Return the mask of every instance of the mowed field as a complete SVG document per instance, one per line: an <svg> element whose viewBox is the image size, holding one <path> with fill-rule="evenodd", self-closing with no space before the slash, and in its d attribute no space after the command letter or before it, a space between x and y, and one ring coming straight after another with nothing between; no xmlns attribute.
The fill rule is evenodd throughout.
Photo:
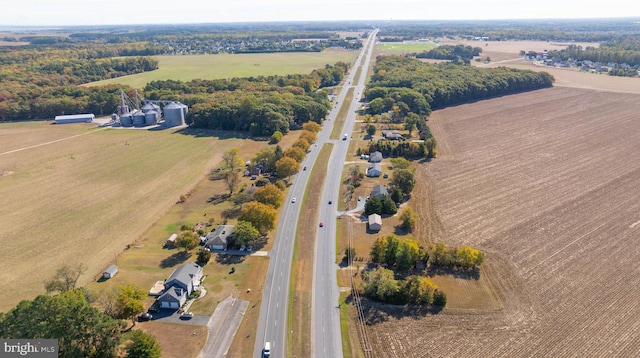
<svg viewBox="0 0 640 358"><path fill-rule="evenodd" d="M428 123L439 144L439 157L418 169L420 185L427 187L431 206L435 209L435 217L420 222L433 239L453 246L467 244L486 251L487 257L481 274L489 281L503 308L490 310L462 310L448 307L438 314L408 316L399 309L380 316L367 328L377 357L629 357L638 355L640 344L640 207L640 119L640 94L558 87L499 98L434 111Z"/></svg>
<svg viewBox="0 0 640 358"><path fill-rule="evenodd" d="M96 128L95 124L52 125L48 122L0 123L0 244L0 282L16 289L0 291L0 311L6 311L23 299L30 299L44 291L43 284L61 265L84 263L89 268L79 281L83 285L90 281L130 244L136 240L184 194L188 193L213 165L221 160L222 153L234 147L240 148L248 142L239 137L222 140L212 132L193 133L188 130L129 130Z"/></svg>
<svg viewBox="0 0 640 358"><path fill-rule="evenodd" d="M339 61L353 64L359 52L340 49L330 49L317 53L276 53L242 54L194 55L154 56L159 62L159 69L154 71L95 82L86 85L91 86L113 84L120 84L129 85L135 88L142 88L149 82L159 80L165 80L169 79L187 81L194 79L215 79L241 77L298 74L306 74L315 69L324 68L327 64L332 65Z"/></svg>

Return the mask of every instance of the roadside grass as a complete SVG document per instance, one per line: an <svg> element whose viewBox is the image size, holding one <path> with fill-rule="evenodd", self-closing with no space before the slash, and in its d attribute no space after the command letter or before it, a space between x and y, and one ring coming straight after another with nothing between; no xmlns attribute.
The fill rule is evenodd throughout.
<svg viewBox="0 0 640 358"><path fill-rule="evenodd" d="M311 178L306 189L302 204L302 213L298 225L294 250L288 313L289 323L287 348L289 357L308 357L312 355L310 340L312 308L312 292L314 257L316 231L318 226L317 216L320 204L320 198L326 175L328 162L333 148L333 144L324 144L320 150L316 163L312 169Z"/></svg>
<svg viewBox="0 0 640 358"><path fill-rule="evenodd" d="M335 121L331 134L329 138L335 140L342 139L343 131L349 131L345 133L349 134L351 129L343 128L347 117L348 111L352 103L354 88L348 88L345 101L340 105L340 109L335 119L336 123Z"/></svg>
<svg viewBox="0 0 640 358"><path fill-rule="evenodd" d="M98 86L110 84L120 84L129 85L135 88L142 88L148 83L152 81L172 79L176 80L189 81L195 79L225 79L237 77L243 77L298 74L306 74L315 69L324 68L326 64L332 65L339 61L353 64L359 52L340 49L330 49L317 53L278 53L244 54L192 55L172 55L154 56L159 62L159 69L153 71L89 83L84 86Z"/></svg>
<svg viewBox="0 0 640 358"><path fill-rule="evenodd" d="M207 327L160 322L158 321L150 321L138 323L135 328L153 335L163 351L161 355L164 358L173 358L196 357L206 342L208 331ZM175 342L181 342L178 344Z"/></svg>

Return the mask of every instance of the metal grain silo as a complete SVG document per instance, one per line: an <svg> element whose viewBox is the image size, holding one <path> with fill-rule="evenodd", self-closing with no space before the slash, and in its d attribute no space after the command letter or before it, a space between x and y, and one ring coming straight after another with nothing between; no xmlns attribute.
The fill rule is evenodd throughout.
<svg viewBox="0 0 640 358"><path fill-rule="evenodd" d="M145 113L146 113L152 110L155 110L154 105L152 103L148 102L143 106L142 105L141 110Z"/></svg>
<svg viewBox="0 0 640 358"><path fill-rule="evenodd" d="M158 112L157 112L154 110L150 110L145 113L145 125L147 125L147 126L156 124L158 121Z"/></svg>
<svg viewBox="0 0 640 358"><path fill-rule="evenodd" d="M168 103L163 109L164 112L165 126L172 127L184 125L185 111L182 104L179 104L175 102Z"/></svg>
<svg viewBox="0 0 640 358"><path fill-rule="evenodd" d="M145 113L141 111L137 111L132 114L133 125L136 127L141 127L145 126Z"/></svg>
<svg viewBox="0 0 640 358"><path fill-rule="evenodd" d="M124 127L129 127L133 126L132 115L131 113L125 113L121 115L120 116L120 124Z"/></svg>

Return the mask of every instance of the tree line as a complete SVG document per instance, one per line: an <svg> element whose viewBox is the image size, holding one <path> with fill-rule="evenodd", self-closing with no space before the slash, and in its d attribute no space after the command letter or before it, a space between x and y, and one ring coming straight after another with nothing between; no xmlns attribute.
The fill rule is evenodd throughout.
<svg viewBox="0 0 640 358"><path fill-rule="evenodd" d="M468 63L475 56L479 56L482 52L482 48L462 45L442 45L420 53L416 54L416 58L440 59L447 60L455 60L460 59L464 60Z"/></svg>
<svg viewBox="0 0 640 358"><path fill-rule="evenodd" d="M374 70L374 74L371 79L370 88L365 91L367 100L372 102L377 99L382 99L382 106L374 110L389 111L397 101L392 95L400 88L408 88L422 95L429 106L428 110L445 107L470 101L489 98L497 96L551 87L554 80L553 76L545 72L538 72L501 67L495 68L479 68L453 62L435 64L425 63L415 59L397 56L378 57ZM412 111L413 107L408 103L403 103Z"/></svg>
<svg viewBox="0 0 640 358"><path fill-rule="evenodd" d="M636 66L640 65L640 40L636 39L628 39L624 41L612 43L603 43L599 48L588 46L585 48L579 45L569 45L566 49L550 51L548 56L557 57L563 60L573 59L581 61L588 60L593 62L622 64L625 63L631 66Z"/></svg>

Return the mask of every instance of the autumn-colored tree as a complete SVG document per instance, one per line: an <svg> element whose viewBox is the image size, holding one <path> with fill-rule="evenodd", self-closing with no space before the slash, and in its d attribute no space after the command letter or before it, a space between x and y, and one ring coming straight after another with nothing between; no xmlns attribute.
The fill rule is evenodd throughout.
<svg viewBox="0 0 640 358"><path fill-rule="evenodd" d="M298 172L301 164L294 159L289 157L284 157L276 162L276 171L279 177L288 177Z"/></svg>
<svg viewBox="0 0 640 358"><path fill-rule="evenodd" d="M315 122L307 122L302 125L303 130L304 130L317 133L318 132L322 129L322 126L319 124Z"/></svg>
<svg viewBox="0 0 640 358"><path fill-rule="evenodd" d="M239 153L238 149L234 148L223 154L224 168L224 172L222 176L229 190L232 195L240 181L240 177L238 172L240 168L244 166L244 161L239 157L238 153Z"/></svg>
<svg viewBox="0 0 640 358"><path fill-rule="evenodd" d="M410 112L404 119L404 129L408 130L409 134L410 137L412 133L415 129L416 129L419 122L420 122L420 118L416 113Z"/></svg>
<svg viewBox="0 0 640 358"><path fill-rule="evenodd" d="M122 317L131 318L134 326L136 322L136 315L145 311L142 301L146 296L146 292L139 286L130 284L118 287L118 296L116 306Z"/></svg>
<svg viewBox="0 0 640 358"><path fill-rule="evenodd" d="M200 240L199 236L195 232L191 231L181 231L178 236L176 240L176 247L183 248L185 252L187 252L199 246Z"/></svg>
<svg viewBox="0 0 640 358"><path fill-rule="evenodd" d="M317 133L312 131L303 130L300 134L299 139L303 139L307 141L309 143L313 143L316 141L317 137Z"/></svg>
<svg viewBox="0 0 640 358"><path fill-rule="evenodd" d="M241 215L239 216L239 220L249 222L263 235L275 227L276 214L277 214L275 209L269 205L264 204L257 202L250 202L243 205Z"/></svg>
<svg viewBox="0 0 640 358"><path fill-rule="evenodd" d="M390 161L394 169L406 169L411 165L411 161L410 161L405 158L401 157L396 157L398 158L391 158Z"/></svg>
<svg viewBox="0 0 640 358"><path fill-rule="evenodd" d="M301 138L292 144L292 146L297 147L299 147L306 152L308 151L310 147L310 142L303 138Z"/></svg>
<svg viewBox="0 0 640 358"><path fill-rule="evenodd" d="M254 194L254 199L259 202L265 204L269 205L275 208L279 208L282 203L284 199L284 195L280 188L273 184L269 184L256 190Z"/></svg>
<svg viewBox="0 0 640 358"><path fill-rule="evenodd" d="M401 213L399 218L401 223L401 227L405 229L410 231L413 230L418 219L418 216L413 209L409 206L408 206L404 209L403 209Z"/></svg>
<svg viewBox="0 0 640 358"><path fill-rule="evenodd" d="M437 153L437 142L435 138L431 137L426 140L425 141L425 145L427 149L427 156L428 158L432 158L436 157Z"/></svg>
<svg viewBox="0 0 640 358"><path fill-rule="evenodd" d="M298 162L302 162L306 156L306 152L299 147L290 147L284 151L284 155L285 157L289 157L294 159Z"/></svg>
<svg viewBox="0 0 640 358"><path fill-rule="evenodd" d="M282 139L283 137L283 133L279 131L275 131L272 135L270 139L270 142L273 144L279 143Z"/></svg>

